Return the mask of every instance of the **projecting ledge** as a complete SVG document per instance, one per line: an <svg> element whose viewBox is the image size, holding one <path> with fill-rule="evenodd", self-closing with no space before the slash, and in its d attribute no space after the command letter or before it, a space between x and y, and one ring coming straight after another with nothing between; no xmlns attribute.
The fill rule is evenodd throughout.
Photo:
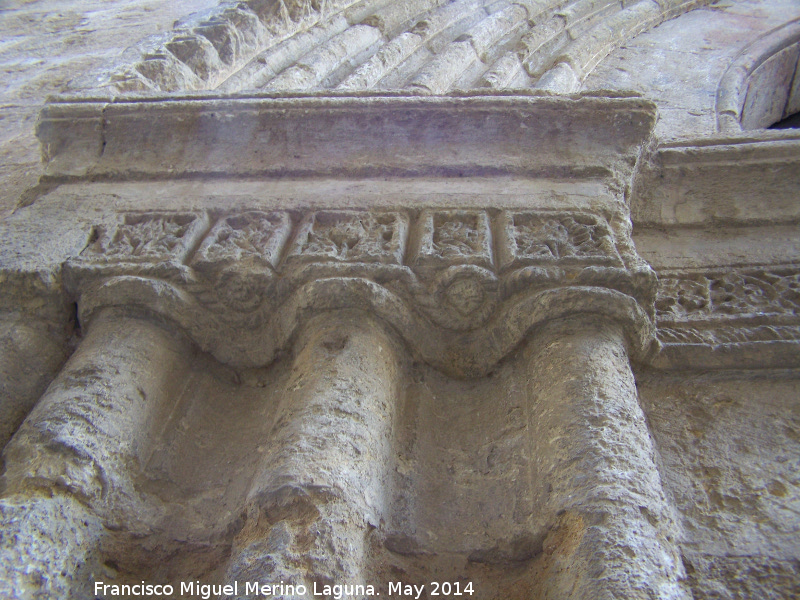
<svg viewBox="0 0 800 600"><path fill-rule="evenodd" d="M386 96L201 97L162 97L127 99L54 99L41 112L37 129L48 176L55 179L88 177L114 179L165 178L195 175L262 176L313 175L367 176L406 175L456 176L506 174L579 178L629 177L643 144L650 138L656 119L656 108L649 100L633 97L518 95L471 95L431 97Z"/></svg>
<svg viewBox="0 0 800 600"><path fill-rule="evenodd" d="M677 141L659 146L638 173L631 200L632 219L637 226L693 226L721 223L732 225L751 225L796 223L800 217L800 210L796 201L800 186L800 137L796 130L762 130L734 136Z"/></svg>

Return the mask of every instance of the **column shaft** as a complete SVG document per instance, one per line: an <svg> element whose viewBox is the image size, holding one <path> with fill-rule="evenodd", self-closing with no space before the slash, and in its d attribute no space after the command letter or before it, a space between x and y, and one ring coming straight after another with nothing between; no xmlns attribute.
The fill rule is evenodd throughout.
<svg viewBox="0 0 800 600"><path fill-rule="evenodd" d="M684 573L674 540L675 524L655 463L654 447L640 405L620 325L586 317L548 324L533 340L530 351L534 429L534 475L540 490L538 502L544 524L550 531L544 543L539 578L542 598L585 600L623 599L674 599L687 597L680 581Z"/></svg>
<svg viewBox="0 0 800 600"><path fill-rule="evenodd" d="M72 580L81 572L104 529L134 529L149 518L135 488L134 480L147 458L152 437L157 431L157 422L186 381L190 348L182 338L145 320L120 316L109 310L95 317L87 335L10 442L4 453L6 465L4 498L0 502L0 579L10 586L11 598L86 597L85 582ZM54 515L44 521L38 515Z"/></svg>
<svg viewBox="0 0 800 600"><path fill-rule="evenodd" d="M237 541L228 573L229 580L283 581L306 585L330 583L363 584L368 530L378 527L384 513L388 487L386 465L391 455L392 429L397 395L398 361L394 345L378 323L358 312L322 314L309 322L298 337L292 369L271 434L263 471L254 479L249 501L252 508L248 523Z"/></svg>
<svg viewBox="0 0 800 600"><path fill-rule="evenodd" d="M19 315L0 317L0 450L4 447L43 393L66 359L67 350L63 339L59 339L44 322Z"/></svg>

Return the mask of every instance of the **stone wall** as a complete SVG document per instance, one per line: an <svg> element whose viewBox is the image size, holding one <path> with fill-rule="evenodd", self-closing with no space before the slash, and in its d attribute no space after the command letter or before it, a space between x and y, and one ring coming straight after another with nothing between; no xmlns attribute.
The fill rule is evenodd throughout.
<svg viewBox="0 0 800 600"><path fill-rule="evenodd" d="M0 193L0 215L13 210L26 190L36 185L40 172L40 148L34 134L37 115L48 95L68 92L73 80L115 61L123 51L147 36L160 34L172 28L173 22L183 16L215 6L216 0L157 2L144 2L120 0L73 3L44 0L7 2L0 10L0 30L4 32L0 51L0 62L4 89L0 106L3 127L0 136L0 173L3 183Z"/></svg>

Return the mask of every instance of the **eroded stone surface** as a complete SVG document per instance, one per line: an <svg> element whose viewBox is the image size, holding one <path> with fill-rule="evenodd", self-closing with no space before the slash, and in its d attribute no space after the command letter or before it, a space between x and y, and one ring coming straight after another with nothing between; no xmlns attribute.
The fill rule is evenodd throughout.
<svg viewBox="0 0 800 600"><path fill-rule="evenodd" d="M798 593L796 557L791 548L797 533L797 522L793 515L798 503L797 458L798 435L797 378L790 370L730 374L699 374L666 375L650 372L637 374L641 395L662 462L665 485L678 507L684 535L683 560L689 583L696 597L743 598L757 596L792 597Z"/></svg>
<svg viewBox="0 0 800 600"><path fill-rule="evenodd" d="M174 21L185 15L217 5L218 0L183 0L169 3L122 0L75 3L47 0L41 1L7 3L0 13L0 29L3 33L0 54L3 88L0 110L3 125L0 137L1 174L4 183L0 198L0 215L5 215L15 208L23 193L35 184L41 172L38 143L33 133L37 115L47 95L67 92L71 81L108 63L146 36L157 34L171 28Z"/></svg>
<svg viewBox="0 0 800 600"><path fill-rule="evenodd" d="M748 52L750 46L783 25L797 19L800 10L793 1L769 1L725 4L703 7L661 24L611 53L584 82L584 89L635 89L658 101L661 119L656 131L660 139L669 140L714 135L718 130L717 115L720 83L726 70L739 55ZM760 91L768 105L775 94L782 95L780 77L774 78L763 73L766 89ZM756 126L764 127L781 119L776 112L771 121L766 115L770 110L755 109L752 120L767 118ZM758 94L755 89L750 101L752 107ZM736 108L740 110L744 101L743 97Z"/></svg>

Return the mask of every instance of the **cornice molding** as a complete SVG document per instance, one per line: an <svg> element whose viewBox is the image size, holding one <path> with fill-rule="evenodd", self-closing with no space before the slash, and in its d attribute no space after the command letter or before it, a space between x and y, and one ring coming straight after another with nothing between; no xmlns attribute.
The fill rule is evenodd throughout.
<svg viewBox="0 0 800 600"><path fill-rule="evenodd" d="M739 224L790 223L800 222L800 209L796 200L800 191L800 134L795 130L761 130L737 135L676 141L659 145L642 161L634 183L631 204L631 216L636 226L698 226L713 223Z"/></svg>
<svg viewBox="0 0 800 600"><path fill-rule="evenodd" d="M316 96L193 97L148 99L75 99L50 103L42 110L37 128L45 163L45 179L58 181L77 178L132 180L189 177L279 177L480 176L505 175L579 179L614 179L626 186L643 145L652 133L656 118L655 105L641 98L584 96L566 97L491 94L427 97L395 95L340 95Z"/></svg>

